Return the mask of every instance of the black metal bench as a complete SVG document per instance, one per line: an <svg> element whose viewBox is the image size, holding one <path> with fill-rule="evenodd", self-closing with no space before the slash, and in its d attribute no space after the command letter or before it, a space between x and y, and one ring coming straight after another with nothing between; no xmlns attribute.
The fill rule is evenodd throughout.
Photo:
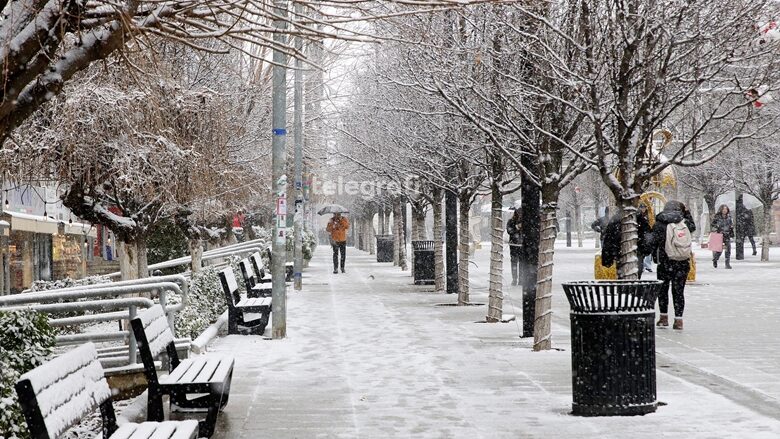
<svg viewBox="0 0 780 439"><path fill-rule="evenodd" d="M257 281L262 284L263 283L271 283L272 281L270 274L266 272L261 256L260 252L256 252L250 255L249 259L254 269Z"/></svg>
<svg viewBox="0 0 780 439"><path fill-rule="evenodd" d="M86 343L22 375L15 387L32 439L56 439L99 406L102 419L102 437L112 439L147 439L151 437L163 439L196 439L198 432L198 423L194 421L181 421L128 423L118 426L111 396L111 391L104 376L94 344Z"/></svg>
<svg viewBox="0 0 780 439"><path fill-rule="evenodd" d="M260 335L264 332L268 322L271 309L272 299L268 297L253 298L241 296L238 289L238 285L232 268L228 267L219 272L219 276L228 307L228 334L253 334ZM261 314L259 318L248 320L246 314Z"/></svg>
<svg viewBox="0 0 780 439"><path fill-rule="evenodd" d="M173 335L164 311L160 305L155 305L131 321L131 323L144 366L144 370L148 383L148 421L162 421L164 417L162 397L169 394L171 407L194 411L207 411L206 420L199 422L199 437L210 437L214 431L218 413L228 402L234 362L233 357L207 356L197 356L180 361L175 348ZM167 351L170 367L169 375L158 377L153 358L163 351ZM190 399L186 396L199 394L201 396Z"/></svg>
<svg viewBox="0 0 780 439"><path fill-rule="evenodd" d="M270 283L261 283L259 279L264 278L264 270L260 269L259 273L253 269L252 264L249 259L242 259L238 264L240 270L243 278L247 293L248 298L269 297L272 295L272 288Z"/></svg>

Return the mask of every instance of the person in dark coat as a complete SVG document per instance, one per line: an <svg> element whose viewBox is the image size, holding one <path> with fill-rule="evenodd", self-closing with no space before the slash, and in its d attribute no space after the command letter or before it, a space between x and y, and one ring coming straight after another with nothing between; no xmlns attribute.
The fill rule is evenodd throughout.
<svg viewBox="0 0 780 439"><path fill-rule="evenodd" d="M753 251L752 255L754 256L757 255L757 249L756 244L754 238L755 234L755 228L753 212L746 208L740 216L739 225L743 231L743 235L748 239L751 244Z"/></svg>
<svg viewBox="0 0 780 439"><path fill-rule="evenodd" d="M713 267L717 268L721 254L725 252L725 269L731 269L730 262L731 251L730 246L730 241L734 234L734 230L733 221L730 214L730 210L728 206L724 204L719 207L719 208L711 222L711 231L722 234L723 236L723 251L719 252L713 252Z"/></svg>
<svg viewBox="0 0 780 439"><path fill-rule="evenodd" d="M519 207L514 209L514 213L508 221L506 225L506 230L509 235L510 259L512 278L512 285L514 286L519 284L519 276L522 276L521 265L522 241L522 217L521 210Z"/></svg>
<svg viewBox="0 0 780 439"><path fill-rule="evenodd" d="M609 207L605 207L605 212L604 216L597 218L591 225L591 229L595 232L600 234L600 239L602 247L604 242L604 232L608 226L610 219L610 215L609 217L610 212Z"/></svg>
<svg viewBox="0 0 780 439"><path fill-rule="evenodd" d="M668 327L668 298L670 286L672 295L675 316L673 329L683 330L683 315L685 303L684 291L688 274L690 270L690 260L679 261L670 259L666 253L667 225L684 221L692 236L696 228L692 216L683 203L673 200L667 203L662 212L658 214L651 233L647 235L646 245L657 265L657 278L663 282L658 298L660 316L657 326L662 327Z"/></svg>
<svg viewBox="0 0 780 439"><path fill-rule="evenodd" d="M605 267L609 267L616 263L620 255L621 229L621 216L619 212L613 215L602 230L601 234L602 242L602 255L601 264Z"/></svg>

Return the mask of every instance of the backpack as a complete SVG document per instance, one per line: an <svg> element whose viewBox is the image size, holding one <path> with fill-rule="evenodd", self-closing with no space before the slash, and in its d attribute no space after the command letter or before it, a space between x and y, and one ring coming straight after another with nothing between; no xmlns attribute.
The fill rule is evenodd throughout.
<svg viewBox="0 0 780 439"><path fill-rule="evenodd" d="M670 223L667 225L665 246L665 252L670 260L679 261L686 261L690 259L692 252L692 243L691 234L687 226L683 220L677 223Z"/></svg>

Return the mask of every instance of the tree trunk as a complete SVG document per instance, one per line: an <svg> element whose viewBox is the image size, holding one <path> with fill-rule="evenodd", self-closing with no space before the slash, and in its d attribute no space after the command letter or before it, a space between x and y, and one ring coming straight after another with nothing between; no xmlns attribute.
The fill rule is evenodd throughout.
<svg viewBox="0 0 780 439"><path fill-rule="evenodd" d="M491 186L491 251L489 285L489 294L488 313L486 318L487 322L498 322L502 320L503 310L502 278L503 260L503 244L502 195L499 187L498 182L494 181Z"/></svg>
<svg viewBox="0 0 780 439"><path fill-rule="evenodd" d="M369 222L369 229L368 238L369 252L372 256L376 254L376 237L375 230L373 224L373 214Z"/></svg>
<svg viewBox="0 0 780 439"><path fill-rule="evenodd" d="M637 250L638 234L638 226L636 218L636 207L631 204L621 206L620 247L620 255L617 264L617 274L619 279L624 280L634 280L638 279L638 271L639 267Z"/></svg>
<svg viewBox="0 0 780 439"><path fill-rule="evenodd" d="M460 213L459 223L460 227L459 238L460 243L459 248L459 260L458 264L459 272L459 286L458 305L464 305L468 304L470 300L469 295L470 291L469 286L469 259L470 255L469 250L469 217L471 196L468 190L462 190L460 194L460 201L459 205Z"/></svg>
<svg viewBox="0 0 780 439"><path fill-rule="evenodd" d="M133 280L139 278L138 269L138 257L136 243L127 243L118 239L118 248L120 252L119 262L120 266L121 280Z"/></svg>
<svg viewBox="0 0 780 439"><path fill-rule="evenodd" d="M443 235L442 222L443 218L442 199L442 193L441 189L437 188L433 190L433 233L435 260L435 292L444 293L446 287L445 282L445 274L444 247L442 239Z"/></svg>
<svg viewBox="0 0 780 439"><path fill-rule="evenodd" d="M763 207L763 228L762 232L761 255L761 261L764 262L769 261L770 239L770 234L773 228L772 208L772 204L771 200L767 206L766 203Z"/></svg>
<svg viewBox="0 0 780 439"><path fill-rule="evenodd" d="M594 199L595 218L598 219L599 217L600 203L598 199ZM597 233L594 233L595 239L595 247L596 249L600 248L600 233L595 232Z"/></svg>
<svg viewBox="0 0 780 439"><path fill-rule="evenodd" d="M397 200L392 200L392 211L393 215L392 226L392 232L394 239L393 258L393 262L394 266L400 266L401 233L400 232L400 222L401 220L400 215L400 211Z"/></svg>
<svg viewBox="0 0 780 439"><path fill-rule="evenodd" d="M190 238L188 243L191 259L191 263L190 265L192 273L196 273L202 270L202 263L203 247L201 239Z"/></svg>
<svg viewBox="0 0 780 439"><path fill-rule="evenodd" d="M427 240L427 235L425 225L425 221L426 213L424 208L421 203L415 206L413 204L413 226L416 225L417 233L416 237L413 233L414 238L412 239L421 240Z"/></svg>
<svg viewBox="0 0 780 439"><path fill-rule="evenodd" d="M583 248L583 240L582 217L582 207L580 203L576 203L574 207L575 207L575 214L576 228L578 244L578 248Z"/></svg>
<svg viewBox="0 0 780 439"><path fill-rule="evenodd" d="M146 238L139 238L136 242L137 253L138 275L139 278L144 278L149 277L148 262L148 248L146 244Z"/></svg>
<svg viewBox="0 0 780 439"><path fill-rule="evenodd" d="M554 246L556 236L557 218L556 209L557 193L553 192L544 197L552 201L545 200L542 209L541 234L538 257L537 287L536 291L533 334L534 338L534 351L551 350L552 283L553 268Z"/></svg>
<svg viewBox="0 0 780 439"><path fill-rule="evenodd" d="M385 212L383 207L380 207L378 211L378 226L379 234L382 235L386 234L385 225Z"/></svg>
<svg viewBox="0 0 780 439"><path fill-rule="evenodd" d="M394 206L395 210L394 215L397 226L398 244L397 255L398 253L398 265L404 272L408 269L406 257L406 250L405 243L406 239L405 234L405 228L403 222L403 202L399 199Z"/></svg>
<svg viewBox="0 0 780 439"><path fill-rule="evenodd" d="M702 228L707 227L708 229L714 217L716 210L716 204L715 206L717 195L713 193L705 193L703 197L708 209L708 213L709 219L706 225L703 225Z"/></svg>

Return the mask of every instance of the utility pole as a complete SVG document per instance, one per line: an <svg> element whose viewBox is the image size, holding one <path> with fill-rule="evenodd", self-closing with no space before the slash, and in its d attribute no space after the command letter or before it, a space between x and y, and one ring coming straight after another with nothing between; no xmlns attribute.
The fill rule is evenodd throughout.
<svg viewBox="0 0 780 439"><path fill-rule="evenodd" d="M446 294L458 294L459 290L458 283L458 262L457 253L458 249L457 212L457 192L449 187L445 193L445 231L446 253Z"/></svg>
<svg viewBox="0 0 780 439"><path fill-rule="evenodd" d="M294 228L294 290L302 290L302 268L303 264L302 249L302 224L304 209L302 171L303 137L303 80L302 63L299 57L295 60L294 93L294 125L293 129L294 139L294 153L295 191ZM295 45L298 52L302 52L303 44L302 37L297 35ZM295 8L297 17L302 14L302 5L296 1Z"/></svg>
<svg viewBox="0 0 780 439"><path fill-rule="evenodd" d="M284 45L286 39L283 33L287 25L284 19L287 14L287 0L274 0L274 7L275 19L273 23L274 27L277 31L274 35L274 42L276 46L273 52L273 60L275 64L273 68L272 93L272 124L273 128L272 151L272 175L276 198L274 232L271 267L272 281L272 339L286 338L286 285L285 281L287 210L286 192L287 190L286 161L286 72L287 56L278 46Z"/></svg>

